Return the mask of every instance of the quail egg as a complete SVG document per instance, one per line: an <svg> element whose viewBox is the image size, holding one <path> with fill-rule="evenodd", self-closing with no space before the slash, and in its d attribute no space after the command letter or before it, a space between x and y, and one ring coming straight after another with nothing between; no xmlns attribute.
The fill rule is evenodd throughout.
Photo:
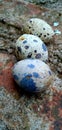
<svg viewBox="0 0 62 130"><path fill-rule="evenodd" d="M26 59L19 61L16 63L15 64L12 69L12 71L13 77L16 82L19 86L19 87L24 89L25 91L30 92L41 92L43 90L47 89L48 87L52 82L53 76L52 72L50 68L47 64L42 61L38 59Z"/></svg>
<svg viewBox="0 0 62 130"><path fill-rule="evenodd" d="M42 39L40 40L42 40L46 43L48 43L52 38L54 34L54 32L51 26L45 21L39 18L32 18L30 19L25 23L24 28L25 33L27 33L31 34L36 35Z"/></svg>
<svg viewBox="0 0 62 130"><path fill-rule="evenodd" d="M15 54L18 60L27 59L28 58L39 59L43 61L47 61L48 59L48 51L47 47L41 39L37 36L30 34L24 34L20 36L14 46L15 48Z"/></svg>

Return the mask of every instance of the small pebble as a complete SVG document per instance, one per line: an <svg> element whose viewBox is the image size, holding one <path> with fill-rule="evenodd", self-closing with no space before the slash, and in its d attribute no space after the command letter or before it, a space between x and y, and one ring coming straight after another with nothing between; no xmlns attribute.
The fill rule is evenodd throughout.
<svg viewBox="0 0 62 130"><path fill-rule="evenodd" d="M59 25L59 22L55 22L54 21L53 26L55 26L55 27Z"/></svg>
<svg viewBox="0 0 62 130"><path fill-rule="evenodd" d="M56 35L60 35L61 33L62 32L57 29L55 29L54 32Z"/></svg>

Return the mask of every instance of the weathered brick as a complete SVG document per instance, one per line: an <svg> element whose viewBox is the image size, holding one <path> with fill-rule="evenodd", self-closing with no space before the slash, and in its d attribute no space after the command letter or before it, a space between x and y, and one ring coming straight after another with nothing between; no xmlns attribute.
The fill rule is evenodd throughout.
<svg viewBox="0 0 62 130"><path fill-rule="evenodd" d="M15 86L14 81L12 75L12 67L14 63L15 58L14 61L9 55L5 53L1 53L0 55L0 59L2 57L0 64L1 68L0 73L0 86L4 86L8 91L12 91L15 90ZM11 59L12 59L12 60L11 61Z"/></svg>

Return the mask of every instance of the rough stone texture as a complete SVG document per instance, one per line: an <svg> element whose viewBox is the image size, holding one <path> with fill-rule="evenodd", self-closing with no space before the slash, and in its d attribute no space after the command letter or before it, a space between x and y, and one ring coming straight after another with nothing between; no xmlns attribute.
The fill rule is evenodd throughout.
<svg viewBox="0 0 62 130"><path fill-rule="evenodd" d="M40 5L44 7L46 7L50 9L52 9L52 8L61 10L62 6L62 1L60 0L23 0L25 1L33 3Z"/></svg>
<svg viewBox="0 0 62 130"><path fill-rule="evenodd" d="M54 10L49 10L40 6L36 6L36 5L25 2L21 0L15 1L17 0L5 0L1 0L0 5L0 129L3 130L49 130L62 130L62 34L61 35L57 35L55 36L55 40L48 44L47 45L49 52L49 60L48 64L52 67L51 68L54 72L54 81L50 87L46 92L39 93L38 95L30 95L26 93L22 90L19 90L18 87L14 81L12 75L11 70L14 63L17 62L15 55L14 57L13 45L16 41L18 37L22 34L23 34L23 27L25 20L29 19L31 17L37 17L42 18L48 22L53 28L53 29L57 29L56 28L62 32L62 13L62 9L61 11L53 9ZM59 25L56 27L53 26L53 22L54 22L57 21L59 22ZM59 77L59 78L57 77L58 75Z"/></svg>

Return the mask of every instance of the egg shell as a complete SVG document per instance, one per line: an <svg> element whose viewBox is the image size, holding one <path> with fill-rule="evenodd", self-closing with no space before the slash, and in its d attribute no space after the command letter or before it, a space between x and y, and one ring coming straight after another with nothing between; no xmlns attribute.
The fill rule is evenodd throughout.
<svg viewBox="0 0 62 130"><path fill-rule="evenodd" d="M26 60L22 60L18 62L13 66L12 71L12 72L14 79L19 86L19 87L24 89L25 91L32 92L41 92L43 90L47 89L50 84L51 84L53 75L51 70L50 70L49 66L42 61L37 59L24 59Z"/></svg>
<svg viewBox="0 0 62 130"><path fill-rule="evenodd" d="M46 43L48 43L52 38L54 34L54 32L51 26L45 21L41 19L37 18L32 18L30 19L25 23L24 28L25 33L29 33L30 34L36 35L42 39L40 40L42 40Z"/></svg>
<svg viewBox="0 0 62 130"><path fill-rule="evenodd" d="M43 61L49 60L48 59L48 51L46 46L40 38L36 36L29 34L24 34L20 37L19 37L15 45L15 53L18 60L29 58L34 58L39 59Z"/></svg>

